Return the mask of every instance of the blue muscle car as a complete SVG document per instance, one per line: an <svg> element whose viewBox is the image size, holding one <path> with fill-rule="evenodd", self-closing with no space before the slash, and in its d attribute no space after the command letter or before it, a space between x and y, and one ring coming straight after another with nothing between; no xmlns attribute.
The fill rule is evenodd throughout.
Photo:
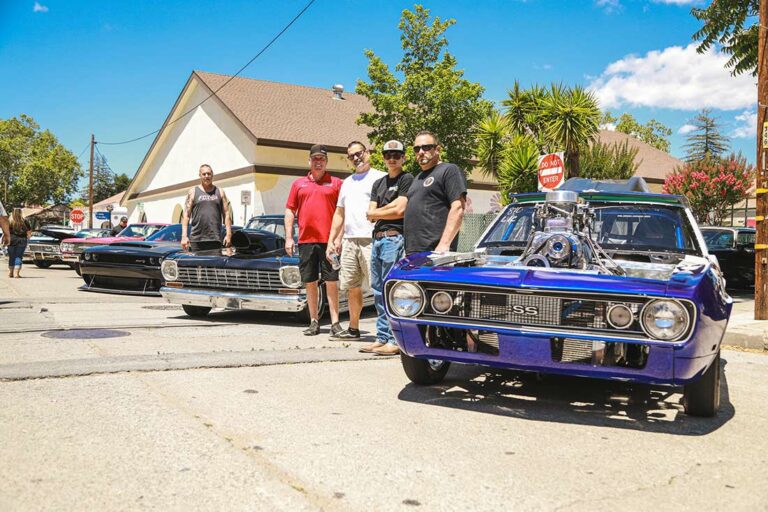
<svg viewBox="0 0 768 512"><path fill-rule="evenodd" d="M720 345L732 308L716 258L711 257L685 199L674 196L648 193L644 182L634 181L628 189L614 183L606 184L582 179L569 182L555 192L515 195L478 242L474 253L420 253L410 255L393 268L385 283L386 308L401 351L402 366L410 380L418 384L436 384L444 378L451 361L505 368L671 386L684 386L683 407L689 415L714 416L720 404Z"/></svg>

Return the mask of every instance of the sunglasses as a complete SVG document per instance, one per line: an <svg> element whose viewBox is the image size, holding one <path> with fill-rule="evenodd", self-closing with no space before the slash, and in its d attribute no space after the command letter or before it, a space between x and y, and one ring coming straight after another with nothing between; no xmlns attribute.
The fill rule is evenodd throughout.
<svg viewBox="0 0 768 512"><path fill-rule="evenodd" d="M403 155L404 154L398 151L384 151L386 152L382 152L383 158L388 160L389 159L398 159L402 158Z"/></svg>
<svg viewBox="0 0 768 512"><path fill-rule="evenodd" d="M437 144L423 144L425 145L417 146L413 146L414 153L418 153L421 151L427 152L431 151L437 147Z"/></svg>
<svg viewBox="0 0 768 512"><path fill-rule="evenodd" d="M365 150L362 150L347 156L347 158L351 161L361 158L365 152Z"/></svg>

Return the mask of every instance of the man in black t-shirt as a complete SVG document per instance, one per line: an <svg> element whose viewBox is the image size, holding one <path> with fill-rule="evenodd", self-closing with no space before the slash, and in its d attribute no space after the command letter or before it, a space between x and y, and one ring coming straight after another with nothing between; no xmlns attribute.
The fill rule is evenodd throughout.
<svg viewBox="0 0 768 512"><path fill-rule="evenodd" d="M414 153L422 172L416 177L408 192L404 219L405 253L410 254L418 252L433 251L438 253L457 250L458 234L463 220L467 190L466 179L463 171L457 165L440 161L441 146L436 135L427 131L417 133L414 143Z"/></svg>
<svg viewBox="0 0 768 512"><path fill-rule="evenodd" d="M395 139L384 144L382 152L389 174L377 180L372 186L370 206L367 215L368 220L375 223L373 234L373 242L371 258L371 281L377 313L377 334L375 342L360 349L361 352L372 352L381 355L398 355L399 350L387 319L384 307L383 292L384 279L396 262L402 258L404 249L403 218L406 202L406 195L414 179L412 175L402 172L405 159L405 150L403 144Z"/></svg>

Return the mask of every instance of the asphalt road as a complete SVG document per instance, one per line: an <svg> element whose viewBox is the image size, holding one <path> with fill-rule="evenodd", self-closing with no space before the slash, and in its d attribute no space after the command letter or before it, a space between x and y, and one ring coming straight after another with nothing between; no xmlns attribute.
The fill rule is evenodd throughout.
<svg viewBox="0 0 768 512"><path fill-rule="evenodd" d="M356 345L329 341L326 334L308 339L290 316L224 312L196 321L157 298L140 298L78 292L79 278L70 270L25 268L26 279L0 281L0 510L642 510L768 510L768 470L767 356L758 353L724 350L722 409L715 419L690 418L683 414L678 392L577 379L549 378L454 365L443 385L423 389L409 384L397 359L359 355ZM362 323L362 330L374 330L370 312Z"/></svg>

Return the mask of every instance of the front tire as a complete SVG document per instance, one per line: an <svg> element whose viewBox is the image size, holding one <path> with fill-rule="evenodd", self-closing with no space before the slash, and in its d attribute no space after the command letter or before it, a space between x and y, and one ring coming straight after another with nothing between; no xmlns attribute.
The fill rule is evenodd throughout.
<svg viewBox="0 0 768 512"><path fill-rule="evenodd" d="M78 276L82 276L82 275L79 264L74 264L70 267L75 271Z"/></svg>
<svg viewBox="0 0 768 512"><path fill-rule="evenodd" d="M413 383L421 385L432 385L440 383L444 378L450 366L450 362L446 361L442 361L419 359L409 356L401 352L401 363L406 374Z"/></svg>
<svg viewBox="0 0 768 512"><path fill-rule="evenodd" d="M188 316L195 317L204 317L211 311L212 307L196 306L183 304L182 307L184 311Z"/></svg>
<svg viewBox="0 0 768 512"><path fill-rule="evenodd" d="M692 416L711 417L717 413L720 403L720 352L718 351L712 364L698 380L684 386L683 403L685 413Z"/></svg>
<svg viewBox="0 0 768 512"><path fill-rule="evenodd" d="M35 260L34 262L35 266L42 269L46 269L52 266L52 262L43 260L41 261Z"/></svg>

